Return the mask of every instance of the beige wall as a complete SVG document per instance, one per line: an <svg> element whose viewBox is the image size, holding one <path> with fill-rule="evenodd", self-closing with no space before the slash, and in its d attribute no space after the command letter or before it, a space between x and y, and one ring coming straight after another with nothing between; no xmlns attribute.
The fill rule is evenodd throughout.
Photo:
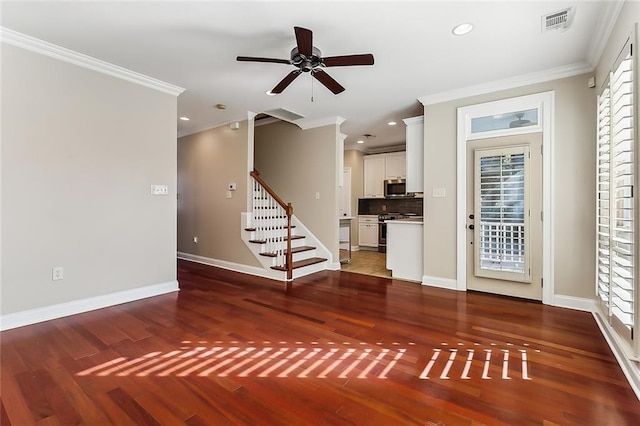
<svg viewBox="0 0 640 426"><path fill-rule="evenodd" d="M180 138L178 144L178 251L181 252L244 265L261 266L241 239L241 213L247 211L247 183L249 178L248 161L248 150L249 142L248 121L240 121L240 129L232 130L227 126L222 126ZM226 198L228 183L236 183L236 190L232 192L232 198ZM192 239L197 236L198 240L197 245Z"/></svg>
<svg viewBox="0 0 640 426"><path fill-rule="evenodd" d="M351 183L351 208L352 216L356 217L351 224L351 234L352 246L357 245L359 240L359 230L357 218L358 212L358 199L364 197L364 152L357 150L347 150L344 154L344 167L350 167L352 180Z"/></svg>
<svg viewBox="0 0 640 426"><path fill-rule="evenodd" d="M430 194L433 187L446 188L447 198L434 198L425 196L425 246L424 263L425 275L439 278L456 279L456 232L461 231L456 229L456 115L458 107L552 90L555 94L554 150L552 154L554 185L555 189L552 200L554 206L555 280L555 293L569 296L591 298L594 292L595 186L595 145L596 90L587 88L587 79L592 75L585 74L577 76L458 100L425 107L425 194Z"/></svg>
<svg viewBox="0 0 640 426"><path fill-rule="evenodd" d="M294 208L294 213L302 222L326 247L337 262L338 256L338 197L336 173L337 161L337 146L339 138L339 125L331 125L305 130L286 122L279 121L274 123L255 127L255 166L267 184L279 194L285 202L291 202ZM320 199L316 199L316 193L320 194Z"/></svg>
<svg viewBox="0 0 640 426"><path fill-rule="evenodd" d="M6 44L2 44L2 109L1 114L2 168L1 172L2 198L2 295L1 310L4 315L156 284L176 283L175 247L176 171L176 97ZM151 184L169 185L169 196L151 196ZM64 280L52 281L52 267L64 267Z"/></svg>

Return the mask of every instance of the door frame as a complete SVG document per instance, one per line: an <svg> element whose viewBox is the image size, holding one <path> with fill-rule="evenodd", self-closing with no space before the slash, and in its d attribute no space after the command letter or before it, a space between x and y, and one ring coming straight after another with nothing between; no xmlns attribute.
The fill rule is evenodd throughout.
<svg viewBox="0 0 640 426"><path fill-rule="evenodd" d="M466 193L467 189L467 140L482 139L504 136L542 132L543 160L542 182L543 200L543 233L542 237L543 253L543 263L542 278L544 283L542 295L543 304L554 305L554 266L553 219L554 215L552 199L554 183L552 155L554 144L554 90L539 93L462 107L457 108L457 187L456 230L457 240L456 244L457 256L456 267L457 271L456 290L467 291L466 217L467 213ZM531 126L473 133L471 129L471 119L529 109L538 109L538 124Z"/></svg>

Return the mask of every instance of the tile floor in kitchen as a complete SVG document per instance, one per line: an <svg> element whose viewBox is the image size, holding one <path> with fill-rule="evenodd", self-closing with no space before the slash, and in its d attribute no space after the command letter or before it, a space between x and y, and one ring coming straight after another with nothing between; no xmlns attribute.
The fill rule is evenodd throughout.
<svg viewBox="0 0 640 426"><path fill-rule="evenodd" d="M386 269L386 257L385 253L380 253L376 251L364 250L360 250L351 252L351 263L345 263L341 265L341 270L344 271L376 276L383 277L391 277L391 271Z"/></svg>

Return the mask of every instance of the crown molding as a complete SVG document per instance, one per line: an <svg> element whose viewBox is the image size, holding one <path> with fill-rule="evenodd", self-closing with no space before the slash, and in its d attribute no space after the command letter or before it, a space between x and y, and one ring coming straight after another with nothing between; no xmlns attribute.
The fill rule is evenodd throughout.
<svg viewBox="0 0 640 426"><path fill-rule="evenodd" d="M403 122L407 125L423 124L424 122L424 115L422 115L420 116L412 117L404 119L403 118Z"/></svg>
<svg viewBox="0 0 640 426"><path fill-rule="evenodd" d="M544 82L573 76L585 73L592 72L594 68L590 65L586 63L577 63L538 72L530 73L515 77L503 79L481 84L423 96L418 98L419 102L426 106L459 99L525 86Z"/></svg>
<svg viewBox="0 0 640 426"><path fill-rule="evenodd" d="M185 89L147 76L71 50L18 32L4 27L0 27L0 42L18 47L56 59L82 67L150 88L175 96L180 95Z"/></svg>
<svg viewBox="0 0 640 426"><path fill-rule="evenodd" d="M253 113L249 113L247 117L229 120L224 122L207 123L202 125L183 130L177 132L177 138L181 138L187 136L199 133L216 128L226 126L232 123L237 122L242 122L247 120L251 120L257 115Z"/></svg>
<svg viewBox="0 0 640 426"><path fill-rule="evenodd" d="M295 124L303 130L306 130L319 127L330 125L340 125L347 120L339 116L330 116L332 117L314 118L304 118L293 121L294 125Z"/></svg>
<svg viewBox="0 0 640 426"><path fill-rule="evenodd" d="M595 69L605 48L623 6L625 0L615 1L606 2L605 9L601 21L600 19L592 38L587 56L589 64Z"/></svg>

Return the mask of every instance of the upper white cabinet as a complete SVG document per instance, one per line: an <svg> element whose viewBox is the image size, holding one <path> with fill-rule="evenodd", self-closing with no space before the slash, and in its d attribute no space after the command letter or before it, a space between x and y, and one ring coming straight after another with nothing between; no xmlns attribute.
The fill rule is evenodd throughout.
<svg viewBox="0 0 640 426"><path fill-rule="evenodd" d="M408 118L403 120L406 125L406 188L407 192L411 192L420 193L424 192L424 116Z"/></svg>
<svg viewBox="0 0 640 426"><path fill-rule="evenodd" d="M407 158L405 152L397 152L393 153L385 154L386 174L386 179L397 179L406 178L407 174Z"/></svg>
<svg viewBox="0 0 640 426"><path fill-rule="evenodd" d="M383 182L386 177L386 163L384 155L368 155L364 157L364 196L367 198L379 198L384 197Z"/></svg>
<svg viewBox="0 0 640 426"><path fill-rule="evenodd" d="M407 175L406 170L407 163L405 151L398 152L368 155L364 156L364 196L367 198L380 198L384 197L384 179L393 179L406 178Z"/></svg>

